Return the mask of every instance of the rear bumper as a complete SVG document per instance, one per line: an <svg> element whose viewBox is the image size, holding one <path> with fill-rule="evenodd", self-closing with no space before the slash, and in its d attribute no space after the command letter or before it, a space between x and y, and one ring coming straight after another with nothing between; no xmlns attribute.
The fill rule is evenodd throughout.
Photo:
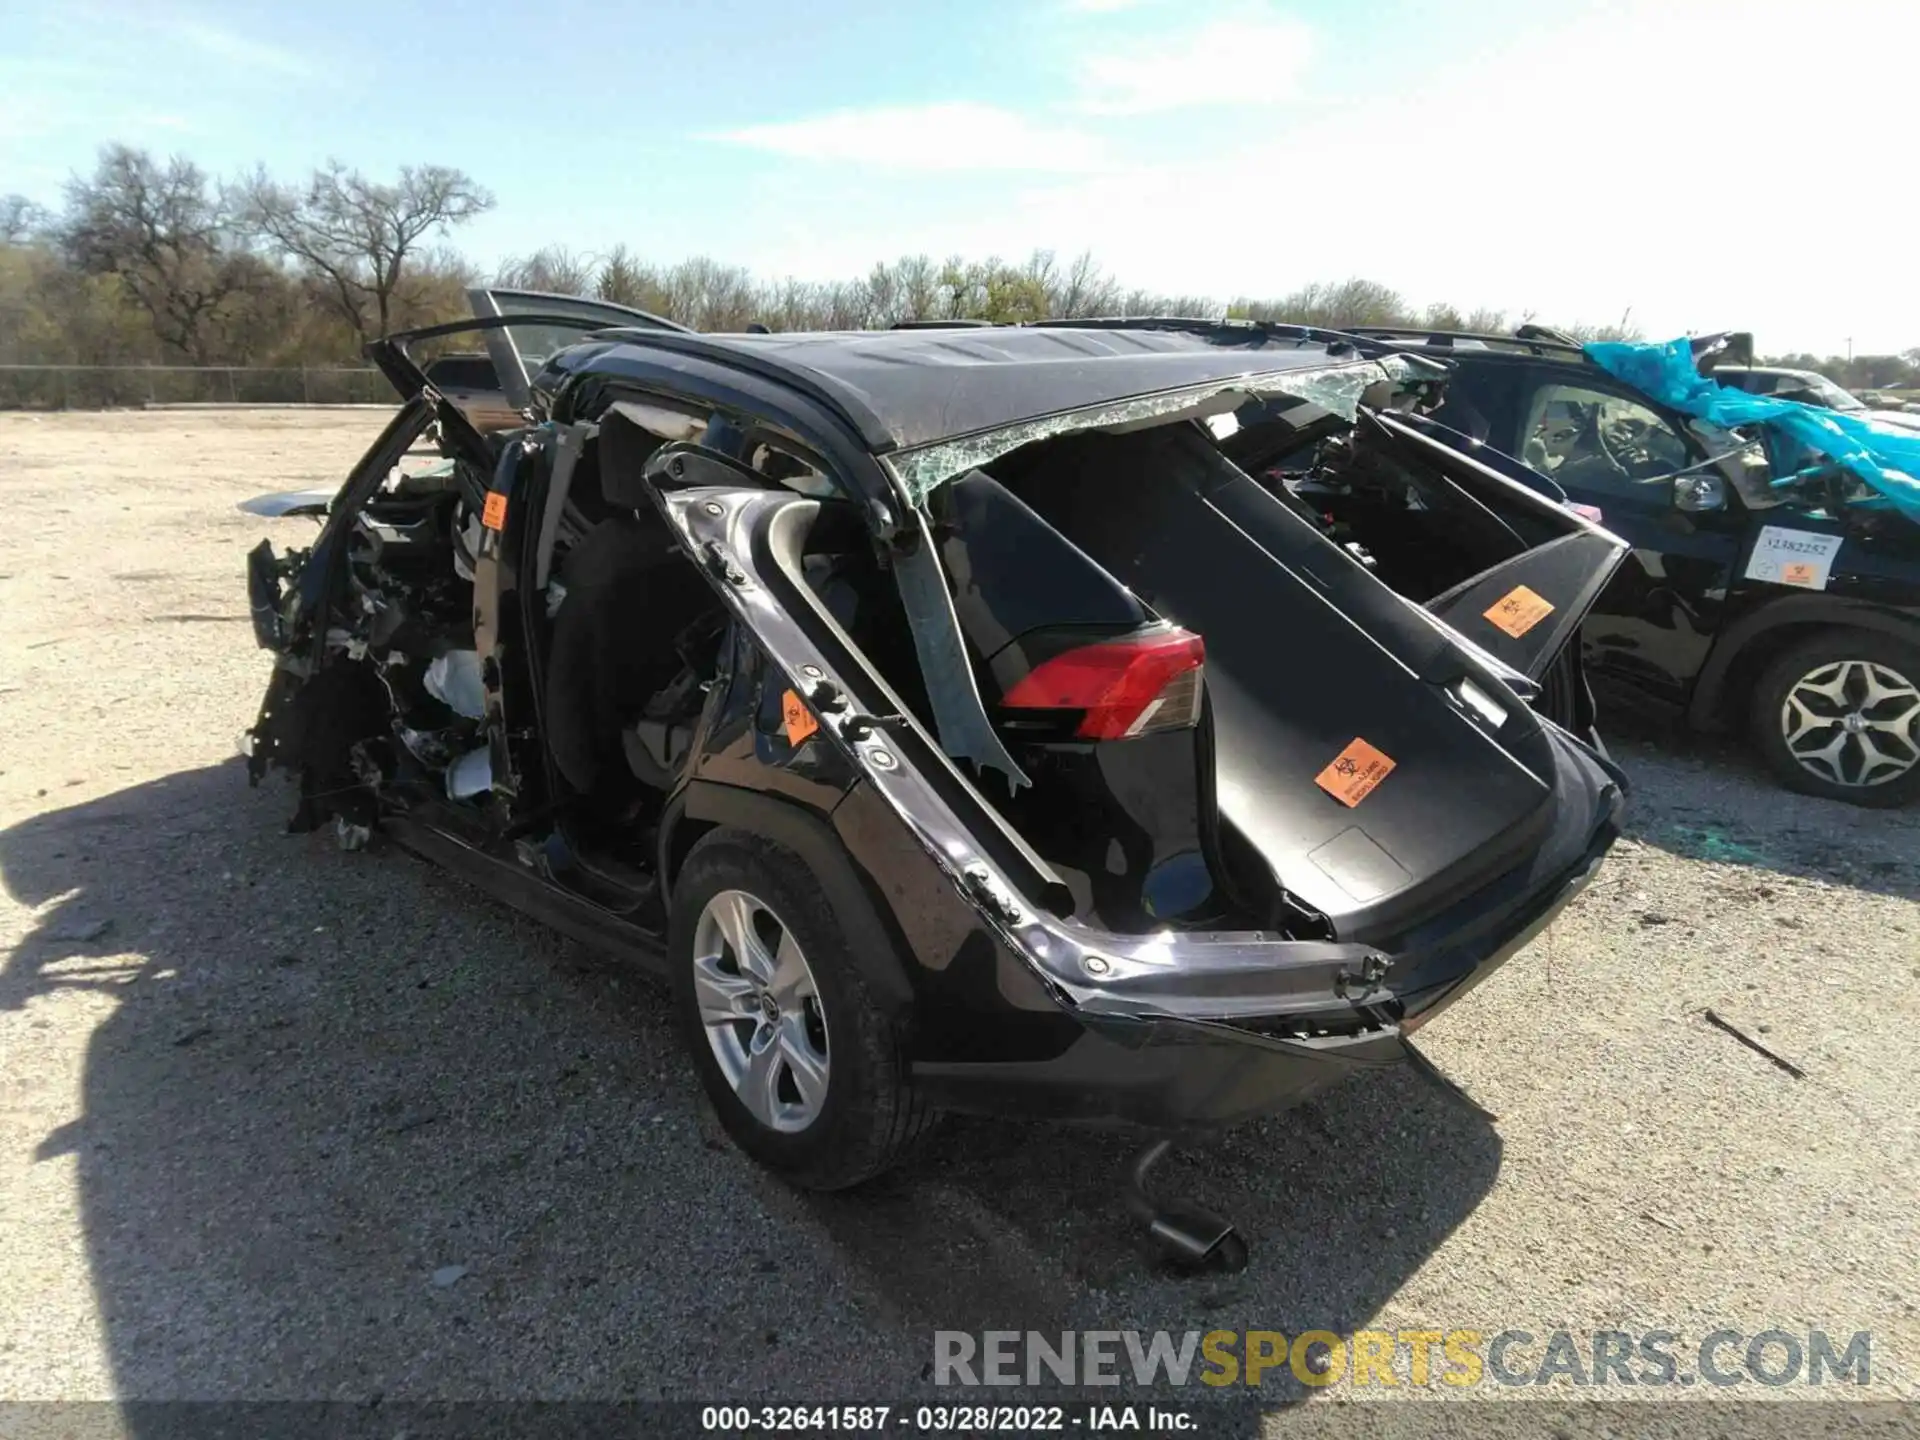
<svg viewBox="0 0 1920 1440"><path fill-rule="evenodd" d="M1441 979L1401 1000L1398 1020L1382 1020L1359 1033L1284 1039L1256 1031L1257 1017L1209 1018L1159 1013L1078 1013L1083 1032L1061 1055L1041 1061L915 1063L914 1082L934 1105L966 1113L1041 1119L1119 1122L1165 1131L1215 1128L1282 1111L1351 1076L1412 1062L1409 1034L1454 1003L1536 937L1595 875L1616 832L1610 823L1575 867L1510 914L1496 939L1478 948L1455 944L1425 955L1401 957L1394 967ZM1356 1006L1352 1018L1382 1013L1371 1006Z"/></svg>
<svg viewBox="0 0 1920 1440"><path fill-rule="evenodd" d="M968 1113L1039 1119L1117 1122L1164 1130L1221 1126L1286 1109L1352 1073L1400 1064L1407 1059L1405 1042L1396 1029L1317 1050L1206 1022L1164 1018L1134 1022L1108 1021L1088 1030L1058 1058L1049 1061L916 1065L915 1083L937 1107Z"/></svg>

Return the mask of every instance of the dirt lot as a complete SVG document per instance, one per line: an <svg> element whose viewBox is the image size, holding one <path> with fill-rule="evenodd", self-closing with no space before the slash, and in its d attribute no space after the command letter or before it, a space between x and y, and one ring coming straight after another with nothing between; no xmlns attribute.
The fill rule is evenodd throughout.
<svg viewBox="0 0 1920 1440"><path fill-rule="evenodd" d="M1184 1156L1170 1169L1250 1232L1253 1265L1233 1281L1182 1282L1151 1266L1115 1200L1126 1137L955 1123L926 1160L853 1196L800 1197L713 1140L654 984L543 931L401 853L338 854L328 837L286 837L291 794L277 783L251 792L233 752L268 672L245 621L241 556L262 534L310 534L307 521L256 521L233 508L249 493L335 482L382 421L376 413L210 412L0 417L0 806L0 1398L759 1397L896 1401L926 1393L933 1330L1432 1328L1715 1331L1872 1332L1872 1394L1920 1399L1920 813L1871 814L1780 794L1734 750L1621 741L1637 790L1632 839L1549 934L1424 1034L1429 1053L1498 1119L1473 1119L1409 1074L1351 1087ZM1805 1071L1799 1080L1704 1021L1709 1007ZM1725 1395L1836 1395L1747 1385Z"/></svg>

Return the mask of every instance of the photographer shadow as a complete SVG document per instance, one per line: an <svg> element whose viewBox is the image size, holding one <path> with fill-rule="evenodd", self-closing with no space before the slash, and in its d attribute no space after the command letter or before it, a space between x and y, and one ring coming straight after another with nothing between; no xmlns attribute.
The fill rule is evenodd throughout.
<svg viewBox="0 0 1920 1440"><path fill-rule="evenodd" d="M78 1115L55 1074L30 1103L47 1117L30 1164L72 1157L97 1315L117 1396L131 1400L849 1399L887 1403L936 1395L931 1366L934 1330L1349 1328L1364 1325L1474 1209L1500 1169L1498 1135L1413 1074L1392 1072L1327 1092L1302 1108L1181 1151L1155 1175L1160 1194L1187 1194L1236 1221L1252 1243L1252 1264L1238 1276L1181 1279L1156 1260L1117 1191L1135 1136L952 1119L920 1159L850 1194L802 1195L770 1178L717 1138L658 982L586 951L400 852L340 853L326 836L285 836L286 791L248 791L239 764L176 774L0 831L0 877L32 928L0 961L0 1025L87 1033ZM1262 1399L1283 1399L1291 1378L1269 1375Z"/></svg>

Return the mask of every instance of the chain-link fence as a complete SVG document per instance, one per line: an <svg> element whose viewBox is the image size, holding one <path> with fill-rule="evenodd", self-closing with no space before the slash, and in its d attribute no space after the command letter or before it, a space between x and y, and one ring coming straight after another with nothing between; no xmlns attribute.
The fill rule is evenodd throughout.
<svg viewBox="0 0 1920 1440"><path fill-rule="evenodd" d="M0 409L94 409L174 404L342 405L395 403L395 392L378 370L370 367L312 367L308 368L36 365L0 364Z"/></svg>

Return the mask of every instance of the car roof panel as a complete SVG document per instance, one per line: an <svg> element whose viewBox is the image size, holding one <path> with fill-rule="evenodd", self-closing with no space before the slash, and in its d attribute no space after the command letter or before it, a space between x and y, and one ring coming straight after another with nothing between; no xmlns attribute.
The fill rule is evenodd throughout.
<svg viewBox="0 0 1920 1440"><path fill-rule="evenodd" d="M1329 345L1232 326L1186 329L995 326L985 328L762 334L662 335L631 333L585 357L579 368L594 372L618 372L623 351L664 348L744 363L761 372L778 371L839 402L877 453L920 446L1069 411L1251 373L1365 362L1357 351L1330 352Z"/></svg>

